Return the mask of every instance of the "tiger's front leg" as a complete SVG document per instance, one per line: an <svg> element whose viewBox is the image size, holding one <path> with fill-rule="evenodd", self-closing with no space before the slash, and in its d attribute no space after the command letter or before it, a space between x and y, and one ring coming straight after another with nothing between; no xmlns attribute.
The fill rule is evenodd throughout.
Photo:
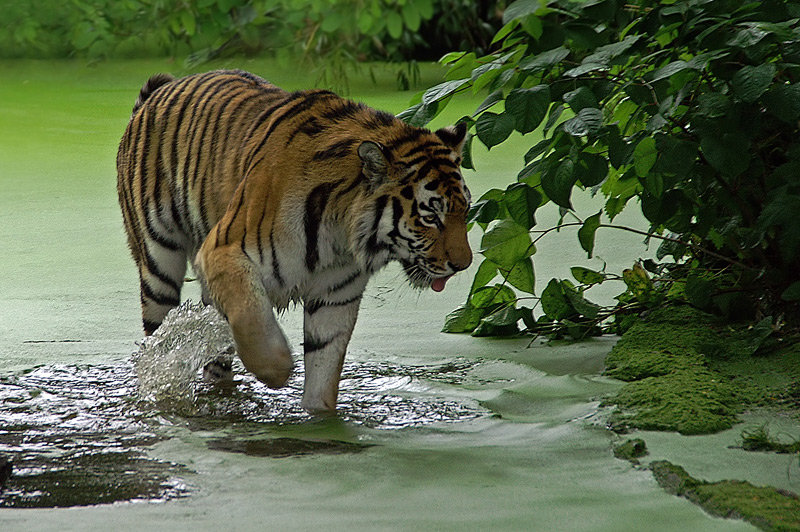
<svg viewBox="0 0 800 532"><path fill-rule="evenodd" d="M310 413L329 413L336 410L340 377L348 344L356 322L362 294L367 280L366 276L359 275L351 279L347 285L336 287L322 298L306 300L304 315L304 352L305 378L302 407Z"/></svg>
<svg viewBox="0 0 800 532"><path fill-rule="evenodd" d="M197 256L197 265L208 294L227 319L231 328L237 352L245 368L270 387L277 388L285 385L293 369L293 360L288 342L275 317L272 303L267 295L256 266L242 251L239 245L213 247L207 239Z"/></svg>

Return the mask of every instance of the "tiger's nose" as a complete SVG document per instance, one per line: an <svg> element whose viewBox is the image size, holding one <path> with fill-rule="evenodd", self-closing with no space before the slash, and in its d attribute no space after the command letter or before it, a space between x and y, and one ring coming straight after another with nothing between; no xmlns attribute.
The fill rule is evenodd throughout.
<svg viewBox="0 0 800 532"><path fill-rule="evenodd" d="M455 272L461 271L467 269L470 265L472 261L472 254L470 253L463 257L453 259L452 257L448 262L449 267Z"/></svg>

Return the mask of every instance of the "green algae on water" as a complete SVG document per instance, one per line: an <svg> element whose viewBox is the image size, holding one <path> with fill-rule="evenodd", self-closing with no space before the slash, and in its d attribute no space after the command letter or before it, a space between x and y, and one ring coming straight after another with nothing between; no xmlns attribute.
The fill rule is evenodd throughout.
<svg viewBox="0 0 800 532"><path fill-rule="evenodd" d="M769 486L763 487L755 486L746 481L726 480L711 483L693 478L681 467L666 461L652 462L650 467L658 483L669 493L686 498L713 516L742 519L763 530L770 531L800 531L800 499L796 494Z"/></svg>

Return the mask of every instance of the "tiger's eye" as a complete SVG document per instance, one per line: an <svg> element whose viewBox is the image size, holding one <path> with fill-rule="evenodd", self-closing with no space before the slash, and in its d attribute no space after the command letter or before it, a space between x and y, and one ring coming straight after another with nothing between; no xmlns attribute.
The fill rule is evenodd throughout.
<svg viewBox="0 0 800 532"><path fill-rule="evenodd" d="M438 216L433 214L429 215L427 215L422 217L422 219L426 224L431 225L437 225L438 221Z"/></svg>

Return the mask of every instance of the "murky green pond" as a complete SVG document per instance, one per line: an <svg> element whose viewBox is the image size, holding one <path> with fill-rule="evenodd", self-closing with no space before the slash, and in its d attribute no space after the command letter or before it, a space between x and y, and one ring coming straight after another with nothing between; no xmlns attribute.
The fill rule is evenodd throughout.
<svg viewBox="0 0 800 532"><path fill-rule="evenodd" d="M417 292L405 286L399 269L388 268L370 282L344 370L339 417L321 420L306 415L299 406L302 375L296 375L285 390L269 390L240 371L235 388L217 389L192 381L181 400L155 401L139 393L132 355L141 337L136 274L126 248L116 199L114 161L116 146L141 83L154 71L181 71L175 64L151 61L89 66L79 63L0 62L0 454L13 459L15 469L0 495L0 529L4 531L57 530L366 530L621 531L754 530L742 521L712 518L690 503L663 492L650 472L613 457L612 446L622 438L606 430L601 400L620 385L600 374L613 337L572 345L555 345L440 334L443 317L465 297L472 279L468 273L453 279L443 294ZM693 475L711 480L733 476L800 492L800 474L789 456L768 455L744 462L735 446L739 433L735 430L710 437L646 436L653 457L675 458ZM518 144L475 153L479 172L465 176L475 195L513 180L523 148ZM583 258L573 233L561 233L542 241L535 259L539 280L563 275ZM598 240L595 265L618 269L649 253L635 236L616 235ZM394 91L390 72L377 72L390 81L378 86L353 84L354 97L395 113L406 107L411 95ZM241 61L224 65L250 69L290 89L306 86L314 79L264 62ZM295 347L301 343L302 316L290 311L280 319ZM440 119L441 124L473 111L478 101L463 100ZM184 297L197 299L198 289L189 283Z"/></svg>

